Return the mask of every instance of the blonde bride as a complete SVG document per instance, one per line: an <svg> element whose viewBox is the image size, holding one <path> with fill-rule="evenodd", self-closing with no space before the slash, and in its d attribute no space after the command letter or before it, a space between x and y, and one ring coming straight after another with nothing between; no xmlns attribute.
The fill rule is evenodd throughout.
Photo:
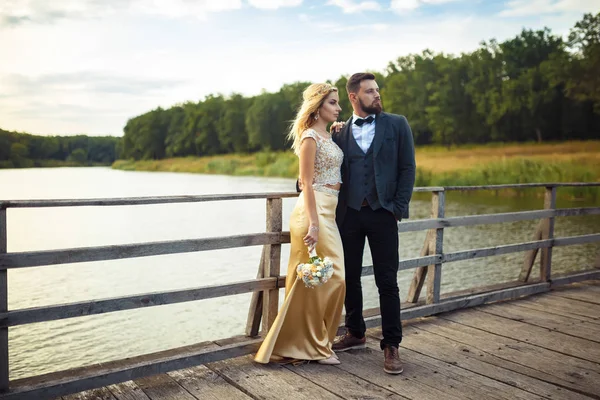
<svg viewBox="0 0 600 400"><path fill-rule="evenodd" d="M273 324L255 357L255 362L264 363L288 359L297 360L314 360L324 364L340 364L331 348L341 317L345 294L343 247L335 218L335 214L341 182L342 151L333 141L327 129L328 124L337 120L340 112L338 89L328 84L311 84L303 93L303 102L290 130L289 137L293 142L292 147L299 159L299 180L305 184L290 218L291 247L286 282L285 300ZM308 288L297 279L296 266L308 261L308 250L315 248L320 258L328 257L334 262L334 274L328 282L315 288Z"/></svg>

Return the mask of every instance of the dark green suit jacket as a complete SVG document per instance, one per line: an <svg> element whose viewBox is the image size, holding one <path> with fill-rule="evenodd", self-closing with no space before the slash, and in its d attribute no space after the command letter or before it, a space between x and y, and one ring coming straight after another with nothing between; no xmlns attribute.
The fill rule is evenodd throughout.
<svg viewBox="0 0 600 400"><path fill-rule="evenodd" d="M382 112L376 116L375 123L376 123L375 134L373 141L374 171L377 194L382 207L395 215L398 220L409 217L409 205L415 181L415 174L416 168L413 136L407 120L404 116ZM347 184L352 178L349 174L348 159L345 155L342 167L342 185L339 196L336 217L337 223L341 227L347 208ZM352 118L347 121L343 130L333 136L333 139L346 155L348 151L349 141L352 134L351 128Z"/></svg>

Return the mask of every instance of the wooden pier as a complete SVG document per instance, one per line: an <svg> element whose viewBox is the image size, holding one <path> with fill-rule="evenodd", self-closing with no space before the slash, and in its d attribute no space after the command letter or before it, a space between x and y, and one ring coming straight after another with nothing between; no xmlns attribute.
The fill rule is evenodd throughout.
<svg viewBox="0 0 600 400"><path fill-rule="evenodd" d="M574 284L524 299L497 303L405 322L405 335L400 352L405 372L399 377L382 372L383 354L379 348L379 329L368 330L368 345L366 350L355 350L338 354L342 363L337 366L325 366L314 363L295 365L262 365L253 362L251 356L239 357L126 382L63 397L64 400L120 400L273 399L416 399L476 399L600 399L600 280L582 284Z"/></svg>
<svg viewBox="0 0 600 400"><path fill-rule="evenodd" d="M399 223L399 232L428 230L420 257L400 261L398 270L415 269L412 284L402 310L402 320L407 322L401 352L406 371L400 376L389 376L382 371L383 357L377 343L380 316L377 309L365 310L370 341L367 349L340 355L341 365L333 367L311 363L300 365L256 365L250 358L277 314L279 291L285 280L280 267L281 244L289 242L289 232L282 232L282 198L298 196L294 193L284 193L75 200L22 200L0 201L0 399L131 399L328 398L374 399L379 398L417 399L548 398L600 398L600 265L580 266L584 271L562 276L552 275L552 251L554 247L600 242L600 232L572 237L554 237L555 217L600 214L600 207L556 208L556 191L565 186L600 186L600 183L540 184L418 188L414 191L432 193L432 218ZM12 326L234 295L254 292L248 315L246 335L64 371L9 381L9 358L8 331ZM14 208L113 206L250 199L266 199L266 228L264 232L236 236L43 251L7 252L7 210ZM11 269L233 248L244 246L264 246L256 279L219 285L14 310L9 310L7 270ZM543 208L539 210L497 214L445 217L445 193L451 191L537 188L544 190ZM515 266L515 281L440 295L442 267L445 263L524 251L523 264ZM511 222L523 220L540 220L530 242L444 253L444 230L454 227ZM373 266L366 266L362 275L373 275ZM539 270L533 269L539 251Z"/></svg>

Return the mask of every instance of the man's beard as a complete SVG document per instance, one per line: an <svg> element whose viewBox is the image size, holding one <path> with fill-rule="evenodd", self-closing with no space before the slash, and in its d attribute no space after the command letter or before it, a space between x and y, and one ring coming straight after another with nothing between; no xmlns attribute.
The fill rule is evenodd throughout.
<svg viewBox="0 0 600 400"><path fill-rule="evenodd" d="M382 105L380 100L379 103L375 104L375 103L369 106L363 103L363 102L359 97L359 104L362 110L368 114L379 114L382 110Z"/></svg>

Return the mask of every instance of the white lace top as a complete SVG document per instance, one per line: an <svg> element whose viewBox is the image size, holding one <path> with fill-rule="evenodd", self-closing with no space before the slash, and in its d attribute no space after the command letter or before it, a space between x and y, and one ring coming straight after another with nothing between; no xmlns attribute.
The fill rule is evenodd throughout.
<svg viewBox="0 0 600 400"><path fill-rule="evenodd" d="M341 173L341 167L343 160L343 152L331 138L324 138L318 134L314 129L308 129L301 135L301 140L308 138L313 138L317 145L314 170L313 186L314 190L337 194L337 190L328 187L325 185L334 185L342 182Z"/></svg>

